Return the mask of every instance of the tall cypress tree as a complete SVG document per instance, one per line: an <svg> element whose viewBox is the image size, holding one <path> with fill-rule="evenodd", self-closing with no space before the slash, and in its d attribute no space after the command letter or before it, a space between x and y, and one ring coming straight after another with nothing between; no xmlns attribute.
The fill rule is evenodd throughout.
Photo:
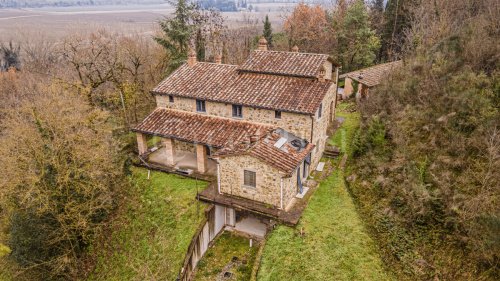
<svg viewBox="0 0 500 281"><path fill-rule="evenodd" d="M270 23L269 19L267 14L264 23L263 35L266 40L267 40L269 48L270 47L272 47L272 41L273 39L271 21Z"/></svg>
<svg viewBox="0 0 500 281"><path fill-rule="evenodd" d="M169 56L170 60L168 70L170 72L174 70L182 64L186 60L189 47L189 41L196 27L192 20L192 15L196 8L194 4L189 4L184 0L179 0L176 4L176 9L173 18L169 18L159 22L160 26L163 33L163 37L155 37L154 40L165 48Z"/></svg>

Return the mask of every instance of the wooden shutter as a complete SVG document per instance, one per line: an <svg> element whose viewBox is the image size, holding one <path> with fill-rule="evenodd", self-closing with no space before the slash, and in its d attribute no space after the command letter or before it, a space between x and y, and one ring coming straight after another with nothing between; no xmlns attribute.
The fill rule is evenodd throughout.
<svg viewBox="0 0 500 281"><path fill-rule="evenodd" d="M254 187L256 187L256 173L252 171L250 171L244 170L244 185Z"/></svg>

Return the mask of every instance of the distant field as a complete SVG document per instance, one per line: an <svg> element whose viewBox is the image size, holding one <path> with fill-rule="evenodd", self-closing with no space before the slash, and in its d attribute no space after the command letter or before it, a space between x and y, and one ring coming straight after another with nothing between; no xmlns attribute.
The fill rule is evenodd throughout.
<svg viewBox="0 0 500 281"><path fill-rule="evenodd" d="M173 13L173 8L168 4L158 4L156 5L139 5L105 6L61 7L49 7L29 9L0 9L0 42L7 42L11 40L21 42L35 38L42 38L47 41L57 41L68 35L77 33L82 34L88 33L98 29L105 28L113 32L151 36L157 28L157 21ZM265 4L254 4L258 12L227 12L222 14L227 20L228 26L232 28L240 26L246 23L248 19L261 23L267 13L276 30L280 27L284 17L296 4L290 3L283 4L267 3Z"/></svg>

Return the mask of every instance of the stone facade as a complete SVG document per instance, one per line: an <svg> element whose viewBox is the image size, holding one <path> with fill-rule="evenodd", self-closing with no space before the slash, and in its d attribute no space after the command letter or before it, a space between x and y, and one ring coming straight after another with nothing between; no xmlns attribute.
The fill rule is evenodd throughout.
<svg viewBox="0 0 500 281"><path fill-rule="evenodd" d="M280 208L281 200L280 196L281 180L282 174L276 169L257 159L246 155L234 156L218 159L220 174L220 189L221 193L245 198L261 202L275 206ZM244 170L252 171L256 173L256 187L249 187L244 185Z"/></svg>
<svg viewBox="0 0 500 281"><path fill-rule="evenodd" d="M250 156L245 155L243 156L234 156L217 159L219 164L220 189L221 193L245 198L269 204L278 208L285 208L295 196L298 192L297 181L297 170L290 176L286 175L275 168L257 159ZM249 187L244 185L244 170L252 171L256 173L256 187ZM302 181L308 177L303 177L303 162L300 167ZM283 188L283 194L280 193Z"/></svg>
<svg viewBox="0 0 500 281"><path fill-rule="evenodd" d="M281 112L281 118L275 118L275 110L270 110L243 106L242 111L242 118L232 117L232 104L219 103L206 101L206 113L201 113L220 117L231 118L248 121L274 125L305 139L310 139L311 123L311 116L304 114L300 114L288 112ZM174 97L174 103L169 102L169 96L157 95L156 98L158 107L194 112L196 112L196 104L195 99L179 97Z"/></svg>
<svg viewBox="0 0 500 281"><path fill-rule="evenodd" d="M313 116L287 112L281 112L281 118L275 118L275 111L264 109L248 107L243 107L242 114L242 118L238 118L232 117L232 105L223 103L212 102L206 101L206 113L201 113L215 116L235 119L274 125L309 141L316 145L312 155L312 161L311 170L315 168L319 162L324 149L327 138L327 128L333 120L335 115L335 111L337 90L337 83L334 82L322 103L322 110L321 117L318 119L318 112ZM157 105L160 107L185 111L196 112L196 100L191 98L178 97L174 97L173 103L169 101L169 96L163 95L156 95ZM338 73L334 71L333 75L336 82ZM187 149L190 147L186 146L178 149ZM194 148L190 148L189 151L195 152ZM311 129L312 131L312 140L311 137Z"/></svg>
<svg viewBox="0 0 500 281"><path fill-rule="evenodd" d="M191 112L264 124L269 124L283 129L316 145L311 154L311 165L307 166L308 171L304 177L304 161L299 165L291 175L287 175L274 167L256 158L246 155L241 155L216 158L218 165L218 182L221 193L244 198L264 203L279 208L286 208L298 192L297 175L298 171L303 183L311 171L315 169L321 159L327 140L327 128L334 119L337 95L338 75L338 69L334 69L330 62L326 62L324 66L325 71L329 76L325 78L333 82L321 105L321 115L318 111L313 115L285 112L281 112L281 118L277 118L274 110L242 106L242 118L232 117L232 104L206 101L205 104L206 112L196 112L196 99L164 95L155 95L158 107ZM199 172L203 173L207 166L207 147L196 144L177 141L169 143L174 150L196 153ZM252 187L244 185L244 170L256 172L256 186ZM350 79L346 79L345 93L352 92L352 84ZM138 133L139 148L141 146L141 138ZM165 143L167 149L169 144Z"/></svg>
<svg viewBox="0 0 500 281"><path fill-rule="evenodd" d="M188 152L192 153L196 153L196 145L192 143L182 141L178 141L178 139L175 143L175 149L178 151Z"/></svg>
<svg viewBox="0 0 500 281"><path fill-rule="evenodd" d="M318 111L315 115L314 118L312 143L316 145L316 148L313 150L311 164L310 168L311 170L315 168L319 162L322 154L325 148L326 142L328 138L327 133L327 129L330 124L334 120L336 104L337 87L335 83L330 89L328 93L322 103L322 111L321 116L322 117L318 118ZM311 141L310 137L309 139Z"/></svg>

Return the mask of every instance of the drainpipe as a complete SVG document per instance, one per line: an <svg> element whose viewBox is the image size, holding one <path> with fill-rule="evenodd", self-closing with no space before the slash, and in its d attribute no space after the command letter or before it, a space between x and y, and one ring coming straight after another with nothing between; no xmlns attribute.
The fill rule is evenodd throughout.
<svg viewBox="0 0 500 281"><path fill-rule="evenodd" d="M310 118L311 116L311 136L310 143L314 144L313 141L313 137L314 123L315 115L311 115Z"/></svg>
<svg viewBox="0 0 500 281"><path fill-rule="evenodd" d="M217 181L218 189L218 193L221 194L221 187L220 172L220 165L221 164L217 163Z"/></svg>
<svg viewBox="0 0 500 281"><path fill-rule="evenodd" d="M283 209L283 178L281 178L280 181L280 208Z"/></svg>

